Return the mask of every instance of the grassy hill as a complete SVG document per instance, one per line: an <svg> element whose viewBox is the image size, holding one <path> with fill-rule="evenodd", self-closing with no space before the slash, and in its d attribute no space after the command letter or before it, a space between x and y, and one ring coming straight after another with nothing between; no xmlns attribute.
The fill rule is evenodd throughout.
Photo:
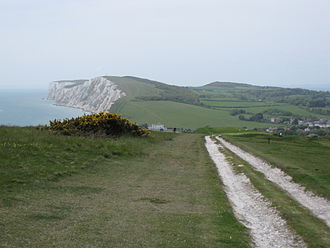
<svg viewBox="0 0 330 248"><path fill-rule="evenodd" d="M235 110L240 109L245 111L249 114L253 114L258 112L262 113L268 110L280 110L290 112L290 116L298 117L319 118L325 118L330 117L330 92L313 91L311 90L274 87L264 87L238 83L220 82L214 82L201 87L191 88L199 93L200 101L204 104L213 108L220 109L228 109Z"/></svg>
<svg viewBox="0 0 330 248"><path fill-rule="evenodd" d="M145 123L162 123L169 127L198 128L208 126L225 126L254 128L263 127L268 127L275 124L269 123L271 118L281 119L285 122L292 118L310 120L314 120L322 118L330 118L330 93L299 89L290 89L275 87L263 87L240 83L222 82L214 82L201 87L182 87L170 85L151 80L128 76L123 77L107 76L105 77L116 83L122 90L126 92L127 96L122 98L112 106L110 111L121 114L140 124ZM259 113L263 115L265 119L256 121L253 116Z"/></svg>
<svg viewBox="0 0 330 248"><path fill-rule="evenodd" d="M124 114L124 116L139 123L165 123L169 127L195 128L209 126L216 127L220 126L227 127L246 127L250 128L259 127L266 127L270 124L263 123L244 121L240 121L235 117L230 115L228 110L224 110L212 109L194 105L170 101L129 101L119 112Z"/></svg>

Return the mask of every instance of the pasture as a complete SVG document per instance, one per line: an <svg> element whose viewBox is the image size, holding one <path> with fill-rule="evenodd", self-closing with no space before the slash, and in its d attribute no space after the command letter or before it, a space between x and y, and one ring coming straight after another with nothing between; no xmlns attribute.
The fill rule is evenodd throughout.
<svg viewBox="0 0 330 248"><path fill-rule="evenodd" d="M240 121L236 116L231 116L229 110L219 110L206 108L199 106L169 101L131 101L125 103L121 109L121 113L126 117L138 123L162 123L169 127L196 128L208 126L217 127L217 126L230 127L246 127L250 128L259 127L268 127L269 123L262 123L246 121Z"/></svg>

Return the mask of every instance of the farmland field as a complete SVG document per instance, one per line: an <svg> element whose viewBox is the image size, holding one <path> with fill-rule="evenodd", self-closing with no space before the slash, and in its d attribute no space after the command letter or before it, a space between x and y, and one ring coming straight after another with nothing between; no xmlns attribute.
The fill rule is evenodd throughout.
<svg viewBox="0 0 330 248"><path fill-rule="evenodd" d="M298 107L293 105L287 104L278 104L280 105L276 105L268 107L257 107L241 108L249 112L255 113L259 113L270 109L276 109L284 111L288 111L295 115L306 117L312 117L321 118L325 118L325 116L323 115L312 113L303 108Z"/></svg>
<svg viewBox="0 0 330 248"><path fill-rule="evenodd" d="M215 107L224 108L244 108L263 107L269 107L280 106L284 104L274 103L260 102L244 101L240 101L230 100L232 101L226 100L228 101L220 100L208 99L205 99L201 100L201 102L206 105Z"/></svg>
<svg viewBox="0 0 330 248"><path fill-rule="evenodd" d="M240 101L232 99L233 100L213 99L209 100L203 98L202 103L208 106L215 107L216 109L231 110L241 109L247 112L257 114L255 113L260 113L268 110L275 109L283 111L289 111L294 115L306 117L312 117L323 118L326 116L319 114L313 113L303 108L289 104L285 103L263 102L244 101Z"/></svg>
<svg viewBox="0 0 330 248"><path fill-rule="evenodd" d="M223 126L228 127L232 126L237 127L268 127L270 124L237 120L237 117L230 115L229 111L223 110L217 110L205 108L199 106L169 101L131 101L122 106L121 112L124 116L138 123L163 123L168 127L197 128L207 126Z"/></svg>

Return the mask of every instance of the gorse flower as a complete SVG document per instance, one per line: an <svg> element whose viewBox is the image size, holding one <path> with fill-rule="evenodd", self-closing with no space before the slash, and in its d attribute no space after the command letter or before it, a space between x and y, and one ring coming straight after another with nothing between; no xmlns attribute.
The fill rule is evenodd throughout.
<svg viewBox="0 0 330 248"><path fill-rule="evenodd" d="M101 112L96 114L86 115L80 117L68 119L50 121L50 125L48 126L48 130L61 133L67 135L99 134L104 135L118 136L127 134L135 136L146 136L151 133L147 130L140 127L134 123L120 115L112 113L105 112Z"/></svg>

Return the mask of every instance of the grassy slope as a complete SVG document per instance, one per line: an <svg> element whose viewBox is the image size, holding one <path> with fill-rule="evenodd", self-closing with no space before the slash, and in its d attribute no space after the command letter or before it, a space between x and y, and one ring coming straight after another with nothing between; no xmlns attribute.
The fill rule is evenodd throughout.
<svg viewBox="0 0 330 248"><path fill-rule="evenodd" d="M122 108L121 113L126 117L139 123L163 123L169 127L195 128L207 126L218 126L251 127L268 127L270 124L243 121L239 121L236 117L231 116L228 111L217 110L209 109L193 105L180 103L169 101L131 101Z"/></svg>
<svg viewBox="0 0 330 248"><path fill-rule="evenodd" d="M326 116L318 114L312 113L304 109L293 105L287 104L278 104L273 106L267 107L257 107L241 108L248 112L257 113L259 113L269 109L276 109L286 111L288 111L296 115L298 115L306 117L312 117L323 118L327 118Z"/></svg>
<svg viewBox="0 0 330 248"><path fill-rule="evenodd" d="M261 101L261 102L256 99L248 101L245 101L239 98L241 97L252 96L254 92L264 92L267 96L267 93L276 90L281 90L284 95L284 93L288 94L292 89L289 89L269 87L264 88L262 87L247 85L240 87L237 86L237 84L233 84L230 86L225 86L221 84L218 86L210 84L205 86L200 87L192 88L205 97L201 98L203 103L209 106L214 106L218 108L235 108L235 109L240 107L248 112L255 113L262 112L269 109L278 109L291 112L295 115L298 115L308 117L327 118L327 116L310 112L305 108L286 103L274 102L275 98L267 97L268 100ZM297 96L296 94L291 96ZM305 97L302 94L301 97ZM256 93L256 98L258 95Z"/></svg>
<svg viewBox="0 0 330 248"><path fill-rule="evenodd" d="M292 176L294 181L305 186L309 189L320 195L330 199L330 169L329 165L330 157L330 142L326 140L319 141L317 140L312 140L302 137L282 137L282 138L273 136L270 145L267 139L270 136L258 135L237 136L225 136L228 140L241 147L245 150L253 153L268 161L272 164L282 169L287 173Z"/></svg>
<svg viewBox="0 0 330 248"><path fill-rule="evenodd" d="M148 96L159 96L159 90L155 87L153 85L136 80L132 78L120 77L111 76L107 76L105 77L114 82L118 85L120 89L126 93L126 96L118 100L111 108L111 112L118 113L122 113L122 109L133 100L137 97Z"/></svg>
<svg viewBox="0 0 330 248"><path fill-rule="evenodd" d="M326 117L323 115L312 113L300 107L284 103L264 102L256 102L238 101L232 100L234 101L210 101L204 100L203 103L209 106L212 106L217 108L230 109L241 109L246 110L246 112L254 113L258 113L271 109L276 109L284 111L288 111L296 115L298 115L308 117L313 116L311 117L324 118Z"/></svg>
<svg viewBox="0 0 330 248"><path fill-rule="evenodd" d="M159 89L156 88L153 84L137 80L133 78L127 77L121 77L107 76L108 79L116 83L127 95L128 99L133 99L134 97L149 96L158 96L159 94Z"/></svg>
<svg viewBox="0 0 330 248"><path fill-rule="evenodd" d="M274 103L263 102L249 101L234 101L236 100L230 101L212 100L210 101L206 99L203 99L202 102L207 105L222 108L244 108L263 107L272 107L281 105L282 104Z"/></svg>
<svg viewBox="0 0 330 248"><path fill-rule="evenodd" d="M9 128L1 127L0 144L6 144L2 155L8 153L7 157L1 156L1 172L7 172L7 178L20 177L21 183L4 180L0 191L0 231L1 247L219 247L247 247L248 237L243 227L237 222L232 213L213 164L210 160L204 146L203 137L199 135L179 135L159 133L150 138L136 138L124 137L117 140L55 136L32 129L24 128ZM71 164L75 166L75 174L70 176L66 173L60 176L53 173L53 165L59 171L71 171Z"/></svg>
<svg viewBox="0 0 330 248"><path fill-rule="evenodd" d="M138 80L130 77L106 77L109 79L117 83L122 90L126 92L127 96L122 98L112 106L111 111L113 112L122 114L126 117L138 123L163 123L170 127L195 128L202 127L207 125L214 126L260 127L267 127L269 124L258 123L254 122L247 122L241 121L229 114L229 110L213 110L193 105L170 101L149 101L137 100L138 97L159 96L161 90L157 88L151 82Z"/></svg>
<svg viewBox="0 0 330 248"><path fill-rule="evenodd" d="M98 165L110 158L115 158L119 156L135 156L141 153L141 149L136 149L136 141L129 137L122 138L118 140L110 139L93 139L81 137L59 136L54 135L46 131L40 131L33 127L20 128L16 127L8 127L0 126L0 188L12 187L31 183L35 183L49 181L56 181L62 177L72 175L84 169L88 169L92 165ZM138 141L143 145L144 139Z"/></svg>

